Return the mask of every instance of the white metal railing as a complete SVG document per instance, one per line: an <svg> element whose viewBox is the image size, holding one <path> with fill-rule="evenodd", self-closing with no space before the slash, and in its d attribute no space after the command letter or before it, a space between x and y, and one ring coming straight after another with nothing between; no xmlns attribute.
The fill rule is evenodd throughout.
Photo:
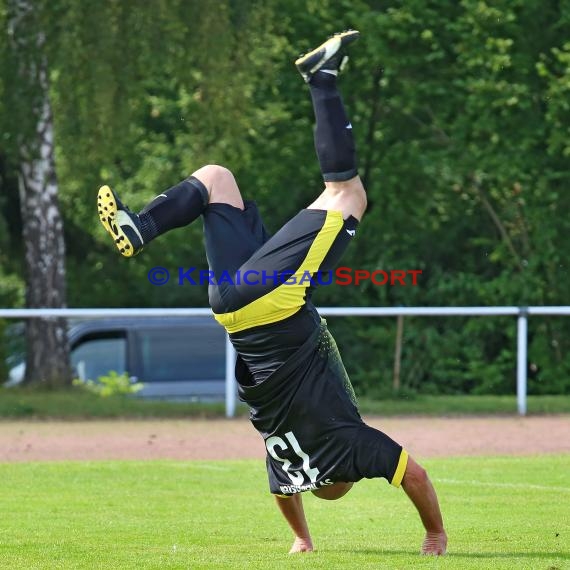
<svg viewBox="0 0 570 570"><path fill-rule="evenodd" d="M537 306L525 307L502 306L498 307L326 307L318 309L322 316L359 316L382 317L413 316L517 316L517 407L519 415L525 415L527 410L527 334L528 316L570 316L570 306ZM178 309L164 308L140 309L50 309L0 309L0 318L90 318L133 317L150 317L154 316L169 317L212 316L212 311L207 308L182 308ZM236 382L234 374L235 351L226 335L226 363L225 376L226 416L232 418L235 414L237 397Z"/></svg>

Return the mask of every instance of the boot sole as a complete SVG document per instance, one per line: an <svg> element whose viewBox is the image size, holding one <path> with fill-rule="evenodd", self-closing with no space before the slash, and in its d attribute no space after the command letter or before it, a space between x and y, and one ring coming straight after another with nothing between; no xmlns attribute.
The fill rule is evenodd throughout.
<svg viewBox="0 0 570 570"><path fill-rule="evenodd" d="M336 34L324 42L314 49L298 58L294 63L302 74L313 74L317 71L341 49L343 45L343 39L350 37L353 38L349 41L355 41L361 34L356 30L347 30L347 31ZM330 51L327 57L321 59L308 69L302 69L304 65L324 49L326 55L327 47Z"/></svg>
<svg viewBox="0 0 570 570"><path fill-rule="evenodd" d="M133 257L135 253L134 247L126 235L121 228L116 222L117 214L118 210L116 200L110 187L105 185L100 188L98 192L97 201L98 213L100 221L104 228L114 240L115 245L121 254L125 257Z"/></svg>

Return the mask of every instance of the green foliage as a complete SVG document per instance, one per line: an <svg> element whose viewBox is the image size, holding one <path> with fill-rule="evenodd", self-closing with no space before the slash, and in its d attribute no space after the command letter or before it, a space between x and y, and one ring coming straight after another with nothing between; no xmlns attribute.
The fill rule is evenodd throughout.
<svg viewBox="0 0 570 570"><path fill-rule="evenodd" d="M128 374L119 374L115 371L109 371L108 375L98 377L96 381L89 379L84 381L79 379L73 380L73 385L78 386L90 393L98 395L105 398L117 396L121 396L135 394L144 388L144 384L138 382L132 383Z"/></svg>
<svg viewBox="0 0 570 570"><path fill-rule="evenodd" d="M2 262L5 258L4 252L5 250L1 248L2 244L7 242L7 238L2 233L2 218L0 218L0 307L19 307L23 305L24 290L24 286L20 277L13 273L5 274ZM4 319L0 319L0 384L4 382L8 376L8 358L11 354L9 340L6 335L6 328L11 323Z"/></svg>
<svg viewBox="0 0 570 570"><path fill-rule="evenodd" d="M67 239L68 295L70 306L205 306L207 297L204 287L152 286L145 277L152 266L206 268L200 223L162 237L131 261L118 259L95 215L94 194L100 183L110 183L134 210L206 162L221 162L234 171L245 198L256 198L271 232L314 197L322 185L313 151L311 101L292 63L296 55L338 28L354 27L363 31L341 83L356 138L361 172L369 194L369 211L342 263L362 269L422 269L418 287L323 287L314 298L321 305L568 305L570 235L570 109L570 9L567 2L536 0L387 1L345 0L226 0L147 2L103 0L94 3L57 0L38 2L38 21L45 29L56 131L58 178ZM406 319L401 380L406 391L429 393L512 393L514 387L515 323L513 319ZM349 319L333 325L347 368L360 392L390 393L395 335L394 321ZM570 393L570 322L568 318L530 319L529 372L531 393ZM3 183L0 199L0 275L15 275L21 291L20 249L12 210L17 194L13 173ZM11 63L5 52L7 38L0 34L0 157L9 155L17 131L14 121L26 111L10 89ZM0 24L6 25L6 1L0 0ZM5 295L0 303L20 302ZM2 218L12 225L3 234Z"/></svg>
<svg viewBox="0 0 570 570"><path fill-rule="evenodd" d="M24 286L20 277L15 274L4 274L0 266L0 306L17 307L22 306L24 295Z"/></svg>

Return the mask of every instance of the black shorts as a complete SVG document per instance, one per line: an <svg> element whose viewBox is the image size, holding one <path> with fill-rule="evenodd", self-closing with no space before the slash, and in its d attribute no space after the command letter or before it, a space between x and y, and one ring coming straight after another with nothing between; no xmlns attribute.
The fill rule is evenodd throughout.
<svg viewBox="0 0 570 570"><path fill-rule="evenodd" d="M270 238L264 226L255 202L246 201L244 210L225 204L218 203L210 204L204 213L204 228L207 258L215 282L209 286L209 301L217 320L231 333L281 321L295 314L305 303L308 290L318 285L318 279L310 280L310 276L333 269L355 233L358 222L353 216L344 221L341 212L310 209L303 209Z"/></svg>
<svg viewBox="0 0 570 570"><path fill-rule="evenodd" d="M271 493L285 496L307 491L312 491L337 482L357 482L364 478L386 478L393 486L400 486L406 468L408 456L399 444L382 432L366 425L359 415L353 390L335 342L323 321L319 327L304 344L286 363L263 382L253 385L247 382L247 369L242 365L237 368L239 396L250 405L250 420L264 439L267 452L266 462Z"/></svg>

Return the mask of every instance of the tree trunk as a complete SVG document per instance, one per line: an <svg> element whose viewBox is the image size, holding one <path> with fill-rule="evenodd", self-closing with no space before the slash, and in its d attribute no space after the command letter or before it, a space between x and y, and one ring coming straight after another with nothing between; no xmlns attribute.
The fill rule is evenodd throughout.
<svg viewBox="0 0 570 570"><path fill-rule="evenodd" d="M65 263L65 250L62 219L60 213L58 199L58 188L54 156L54 132L48 85L47 59L44 51L45 38L43 32L38 29L34 3L30 0L16 0L12 5L11 29L18 70L18 77L24 97L30 97L28 112L32 115L32 124L19 146L20 155L19 186L25 250L26 282L26 306L30 308L60 308L66 306ZM27 352L25 384L36 383L52 386L67 385L71 383L66 319L28 319L26 328Z"/></svg>
<svg viewBox="0 0 570 570"><path fill-rule="evenodd" d="M23 148L19 178L20 200L22 213L26 268L26 307L66 307L65 262L65 250L62 219L60 214L58 200L58 188L55 170L53 124L49 100L46 92L40 119L37 125L37 134L39 146L39 157L29 158L28 148ZM26 383L40 382L51 385L64 385L71 383L66 319L29 319L27 323L26 334L27 338Z"/></svg>

